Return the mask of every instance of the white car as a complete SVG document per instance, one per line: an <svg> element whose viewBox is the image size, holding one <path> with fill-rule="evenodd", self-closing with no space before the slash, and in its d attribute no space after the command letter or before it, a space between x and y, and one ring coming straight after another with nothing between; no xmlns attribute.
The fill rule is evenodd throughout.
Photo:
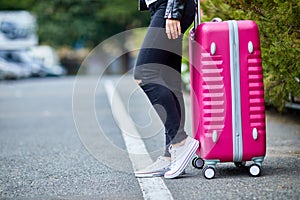
<svg viewBox="0 0 300 200"><path fill-rule="evenodd" d="M9 62L8 62L2 58L0 58L0 79L14 79L27 78L30 76L31 72L27 69L19 66L13 63Z"/></svg>
<svg viewBox="0 0 300 200"><path fill-rule="evenodd" d="M61 66L57 55L55 51L52 47L44 45L45 46L37 46L31 47L29 51L30 55L34 58L42 61L43 63L48 76L59 76L66 75L67 72L65 68Z"/></svg>

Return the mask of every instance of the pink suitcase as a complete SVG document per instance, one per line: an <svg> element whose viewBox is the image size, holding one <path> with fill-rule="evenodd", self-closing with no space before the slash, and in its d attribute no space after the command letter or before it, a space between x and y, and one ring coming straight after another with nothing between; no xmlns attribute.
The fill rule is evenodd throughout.
<svg viewBox="0 0 300 200"><path fill-rule="evenodd" d="M195 139L199 140L200 147L197 153L198 157L194 158L192 163L195 168L202 168L205 163L203 170L203 175L208 179L214 178L216 164L222 162L234 162L237 167L245 166L247 161L253 162L249 168L250 175L258 177L261 173L261 168L266 152L266 139L265 118L264 95L262 65L260 45L258 28L255 22L248 20L240 21L210 22L202 23L196 26L190 33L189 39L190 45L191 98L192 104L193 134Z"/></svg>

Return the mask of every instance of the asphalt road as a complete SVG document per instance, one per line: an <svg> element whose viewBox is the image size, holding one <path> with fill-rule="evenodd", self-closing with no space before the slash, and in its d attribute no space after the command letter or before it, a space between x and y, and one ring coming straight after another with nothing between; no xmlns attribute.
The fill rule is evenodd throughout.
<svg viewBox="0 0 300 200"><path fill-rule="evenodd" d="M133 169L122 134L125 130L121 130L114 116L105 87L108 79L114 83L122 101L138 132L143 135L146 148L153 160L162 152L163 140L163 131L160 123L141 91L136 88L130 77L115 77L104 77L98 82L97 78L85 77L76 80L75 77L5 81L0 82L0 199L144 199L144 194L139 182L132 173ZM173 199L294 199L300 199L300 144L300 120L299 113L279 114L273 111L267 111L267 155L263 164L262 176L257 178L249 177L246 169L238 169L231 163L217 165L216 179L207 180L202 176L201 171L189 165L184 176L170 180L162 180ZM190 120L188 112L187 129L190 133ZM189 99L186 94L187 112L190 107Z"/></svg>

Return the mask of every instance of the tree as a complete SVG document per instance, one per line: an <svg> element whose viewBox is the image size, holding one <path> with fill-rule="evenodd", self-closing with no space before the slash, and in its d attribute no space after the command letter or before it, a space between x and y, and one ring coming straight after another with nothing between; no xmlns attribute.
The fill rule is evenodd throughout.
<svg viewBox="0 0 300 200"><path fill-rule="evenodd" d="M46 0L9 0L11 1L0 0L0 10L29 10L37 16L38 22L38 33L41 43L46 43L53 46L74 46L81 45L92 48L108 37L128 29L146 25L148 18L147 13L140 13L137 9L137 1L111 0L58 0L44 1Z"/></svg>
<svg viewBox="0 0 300 200"><path fill-rule="evenodd" d="M0 0L0 10L27 10L33 3L34 5L35 0L8 0L10 1L6 0Z"/></svg>
<svg viewBox="0 0 300 200"><path fill-rule="evenodd" d="M129 29L139 27L146 26L150 18L148 12L142 12L138 11L138 1L110 0L53 0L49 1L45 0L0 0L0 10L27 10L36 15L38 23L38 28L39 44L46 44L62 50L63 54L60 54L62 61L67 60L63 64L74 68L73 66L79 66L82 60L78 58L79 57L73 54L77 52L67 50L69 47L78 48L84 47L90 50L109 37ZM129 66L129 56L127 53L118 60L125 69ZM126 41L120 41L121 46L116 47L124 50ZM68 47L66 48L59 48L61 47ZM76 71L76 69L71 71Z"/></svg>
<svg viewBox="0 0 300 200"><path fill-rule="evenodd" d="M97 0L99 1L89 0L82 1L76 0L53 0L49 1L37 0L32 10L38 15L39 23L39 35L42 42L49 42L56 45L74 45L74 43L81 43L85 46L93 47L108 37L133 27L142 25L145 21L145 17L143 18L136 17L138 13L137 6L135 1L126 1L118 0L114 1L104 0Z"/></svg>
<svg viewBox="0 0 300 200"><path fill-rule="evenodd" d="M296 76L300 78L300 49L299 45L300 35L300 23L299 19L300 11L300 5L298 0L244 0L229 0L225 1L217 0L207 0L201 3L202 9L205 16L203 20L209 20L215 17L219 17L224 20L237 19L251 19L257 22L260 30L260 34L264 73L265 93L266 102L276 107L281 111L284 107L285 103L288 99L289 94L292 93L296 96L300 96L300 84L295 80Z"/></svg>

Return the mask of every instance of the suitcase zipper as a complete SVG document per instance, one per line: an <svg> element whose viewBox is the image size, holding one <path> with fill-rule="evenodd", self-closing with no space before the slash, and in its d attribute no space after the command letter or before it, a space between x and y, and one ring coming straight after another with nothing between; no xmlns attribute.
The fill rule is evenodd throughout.
<svg viewBox="0 0 300 200"><path fill-rule="evenodd" d="M230 64L231 82L232 104L232 123L233 145L233 162L241 162L243 155L242 132L241 100L240 83L240 70L239 39L238 28L237 21L231 20L233 21L228 21L229 28L230 48Z"/></svg>

